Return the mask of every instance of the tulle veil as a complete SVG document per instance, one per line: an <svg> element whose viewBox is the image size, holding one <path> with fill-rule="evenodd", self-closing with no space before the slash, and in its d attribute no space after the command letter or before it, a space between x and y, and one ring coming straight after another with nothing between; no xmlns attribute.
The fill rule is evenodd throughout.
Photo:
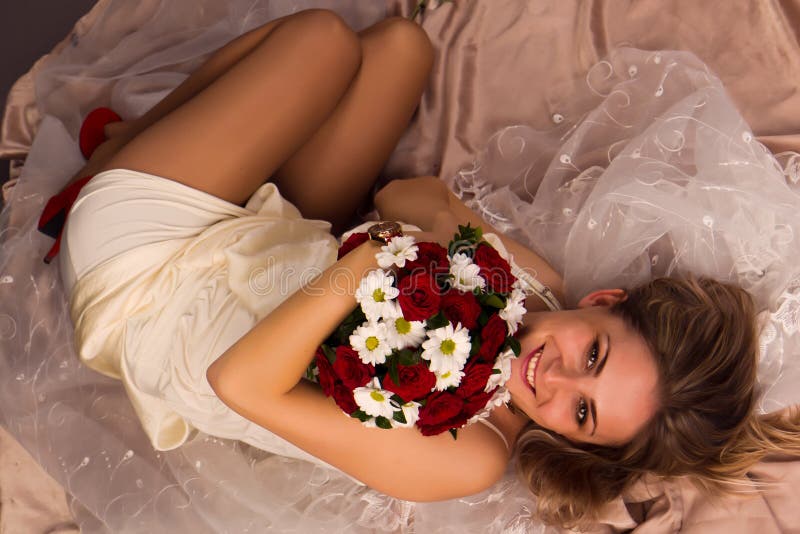
<svg viewBox="0 0 800 534"><path fill-rule="evenodd" d="M549 530L532 516L532 498L511 472L496 486L477 496L438 503L416 504L393 499L352 483L348 477L317 465L272 455L248 446L199 433L177 451L153 452L119 383L81 366L75 355L67 305L57 270L42 263L46 241L34 228L44 203L82 163L74 141L82 116L98 104L109 104L125 116L139 116L182 80L211 52L233 37L268 20L302 8L327 6L327 2L246 0L140 3L108 0L99 22L40 70L36 82L42 122L21 177L0 217L0 382L2 423L67 490L72 510L83 532L396 532L545 532ZM620 49L588 71L585 91L586 115L543 132L518 123L498 131L472 165L444 180L488 220L534 247L565 274L570 300L595 287L636 283L655 275L688 271L736 281L753 292L762 311L762 408L767 411L800 401L797 358L800 273L792 259L800 256L794 233L800 226L797 186L800 164L796 154L772 155L757 142L714 75L691 54ZM354 27L363 27L385 15L383 4L341 0L335 6Z"/></svg>

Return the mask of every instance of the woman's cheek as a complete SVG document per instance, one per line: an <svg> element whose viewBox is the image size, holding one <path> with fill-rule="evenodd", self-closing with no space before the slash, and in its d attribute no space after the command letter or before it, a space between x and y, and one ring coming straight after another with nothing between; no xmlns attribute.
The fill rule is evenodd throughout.
<svg viewBox="0 0 800 534"><path fill-rule="evenodd" d="M559 420L559 416L554 406L551 406L549 402L548 405L538 407L530 414L535 422L547 429L560 433L560 429L561 425Z"/></svg>

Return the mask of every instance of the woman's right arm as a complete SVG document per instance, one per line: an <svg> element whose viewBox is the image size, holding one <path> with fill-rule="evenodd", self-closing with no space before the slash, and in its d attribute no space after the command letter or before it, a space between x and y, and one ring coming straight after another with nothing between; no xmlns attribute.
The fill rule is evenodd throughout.
<svg viewBox="0 0 800 534"><path fill-rule="evenodd" d="M497 234L518 265L532 276L552 290L557 300L564 303L563 278L543 258L518 241L504 235L484 220L456 197L439 178L430 176L392 181L375 195L375 205L382 218L392 220L401 220L437 234L453 235L457 230L457 225L469 223L474 227L481 226L484 231Z"/></svg>
<svg viewBox="0 0 800 534"><path fill-rule="evenodd" d="M416 428L378 429L365 427L356 419L347 416L315 385L302 378L319 345L355 307L354 287L367 272L377 267L375 256L378 246L369 240L352 251L304 288L297 291L233 345L208 368L207 377L210 385L221 400L240 415L264 427L308 452L384 493L407 500L425 501L446 499L476 493L492 485L504 473L509 456L502 442L483 425L477 424L461 430L455 442L449 433L425 437Z"/></svg>

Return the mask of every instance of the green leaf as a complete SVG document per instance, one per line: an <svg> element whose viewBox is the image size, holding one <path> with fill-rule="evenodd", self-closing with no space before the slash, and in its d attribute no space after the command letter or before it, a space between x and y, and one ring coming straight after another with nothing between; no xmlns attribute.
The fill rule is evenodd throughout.
<svg viewBox="0 0 800 534"><path fill-rule="evenodd" d="M475 356L479 351L480 350L481 342L478 335L475 335L471 336L471 347L469 355L471 357Z"/></svg>
<svg viewBox="0 0 800 534"><path fill-rule="evenodd" d="M492 374L500 374L503 372L500 369L494 368L493 367L491 375Z"/></svg>
<svg viewBox="0 0 800 534"><path fill-rule="evenodd" d="M321 346L323 353L330 363L332 364L335 362L336 358L336 354L334 349L325 344L322 344Z"/></svg>
<svg viewBox="0 0 800 534"><path fill-rule="evenodd" d="M459 225L458 228L459 232L456 240L462 240L467 241L474 245L476 245L481 242L482 238L482 229L480 226L476 227L472 227L469 223L465 226Z"/></svg>
<svg viewBox="0 0 800 534"><path fill-rule="evenodd" d="M446 326L449 322L442 312L438 312L437 314L430 318L426 322L426 328L430 330L440 328Z"/></svg>
<svg viewBox="0 0 800 534"><path fill-rule="evenodd" d="M513 352L517 358L520 354L521 350L520 342L512 336L508 336L506 339L506 344Z"/></svg>
<svg viewBox="0 0 800 534"><path fill-rule="evenodd" d="M366 321L366 317L360 306L356 306L356 307L337 328L331 338L335 338L335 342L331 345L336 345L349 344L349 337L355 330L355 329Z"/></svg>
<svg viewBox="0 0 800 534"><path fill-rule="evenodd" d="M388 373L395 385L399 385L400 382L398 368L398 360L394 352L388 356L386 361L388 368Z"/></svg>
<svg viewBox="0 0 800 534"><path fill-rule="evenodd" d="M455 441L457 438L457 429L450 429L449 431Z"/></svg>
<svg viewBox="0 0 800 534"><path fill-rule="evenodd" d="M478 318L478 324L482 329L488 322L488 320L490 316L486 309L482 308Z"/></svg>
<svg viewBox="0 0 800 534"><path fill-rule="evenodd" d="M491 293L487 293L489 294L478 295L478 299L481 304L492 307L497 309L501 309L505 308L505 302L497 294Z"/></svg>
<svg viewBox="0 0 800 534"><path fill-rule="evenodd" d="M400 410L394 412L393 417L394 420L402 424L407 424L407 420L402 410Z"/></svg>
<svg viewBox="0 0 800 534"><path fill-rule="evenodd" d="M390 420L382 416L378 416L376 419L376 424L379 428L386 429L391 429L392 425Z"/></svg>
<svg viewBox="0 0 800 534"><path fill-rule="evenodd" d="M370 416L364 412L365 411L359 409L352 413L351 417L359 419L362 423L370 419Z"/></svg>
<svg viewBox="0 0 800 534"><path fill-rule="evenodd" d="M405 366L411 366L415 365L420 362L421 358L421 350L413 351L409 349L401 349L398 354L399 364Z"/></svg>
<svg viewBox="0 0 800 534"><path fill-rule="evenodd" d="M475 246L471 240L461 238L458 236L454 236L454 240L449 243L448 248L448 255L451 257L458 253L462 253L473 259Z"/></svg>

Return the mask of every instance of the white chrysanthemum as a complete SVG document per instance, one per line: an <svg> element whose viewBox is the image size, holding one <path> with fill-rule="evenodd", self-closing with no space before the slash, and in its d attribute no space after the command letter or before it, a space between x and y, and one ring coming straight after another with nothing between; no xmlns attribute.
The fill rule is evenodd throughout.
<svg viewBox="0 0 800 534"><path fill-rule="evenodd" d="M382 323L386 324L386 334L389 344L393 349L414 348L418 348L426 336L425 323L421 321L409 321L404 318L399 305L395 303L392 311L385 314Z"/></svg>
<svg viewBox="0 0 800 534"><path fill-rule="evenodd" d="M375 417L371 417L361 422L363 425L368 428L378 428L377 426L377 422Z"/></svg>
<svg viewBox="0 0 800 534"><path fill-rule="evenodd" d="M480 270L479 266L473 263L472 259L464 253L456 253L451 257L450 268L450 273L453 278L452 285L457 289L464 291L471 291L477 288L484 289L486 282L479 274Z"/></svg>
<svg viewBox="0 0 800 534"><path fill-rule="evenodd" d="M393 427L398 428L405 428L413 426L419 420L419 413L420 403L412 401L400 406L406 420L406 423L401 423L393 419L391 421Z"/></svg>
<svg viewBox="0 0 800 534"><path fill-rule="evenodd" d="M418 246L415 243L415 238L412 236L399 236L391 239L389 243L381 247L381 251L376 254L376 258L379 266L385 269L395 265L401 268L405 266L406 261L412 261L417 259Z"/></svg>
<svg viewBox="0 0 800 534"><path fill-rule="evenodd" d="M391 420L393 416L395 409L391 400L392 392L382 389L379 379L376 376L372 381L365 386L354 389L354 397L356 402L360 409L370 416L377 417L382 416Z"/></svg>
<svg viewBox="0 0 800 534"><path fill-rule="evenodd" d="M492 369L500 371L499 373L492 373L489 378L485 387L485 391L488 392L496 387L504 385L510 377L511 373L511 361L515 356L511 349L507 349L499 354Z"/></svg>
<svg viewBox="0 0 800 534"><path fill-rule="evenodd" d="M529 290L529 283L522 279L521 273L517 273L516 279L512 284L512 290L518 290L522 292L527 295Z"/></svg>
<svg viewBox="0 0 800 534"><path fill-rule="evenodd" d="M350 345L357 351L362 362L366 364L380 364L385 363L387 356L393 351L386 337L386 326L381 323L375 323L365 322L354 331L349 338Z"/></svg>
<svg viewBox="0 0 800 534"><path fill-rule="evenodd" d="M500 387L485 406L482 410L481 410L468 420L467 425L471 424L480 419L484 419L489 416L492 410L500 405L507 404L511 399L510 393L503 387Z"/></svg>
<svg viewBox="0 0 800 534"><path fill-rule="evenodd" d="M422 357L431 362L429 368L436 373L444 373L448 371L462 371L469 354L471 347L471 342L468 329L462 327L460 323L454 327L451 322L445 326L428 332L428 339L422 343L423 350Z"/></svg>
<svg viewBox="0 0 800 534"><path fill-rule="evenodd" d="M398 288L392 286L394 279L392 275L380 269L375 269L362 278L360 284L355 293L355 298L360 305L366 316L371 321L377 321L386 313L391 311L394 303L393 301L399 294Z"/></svg>
<svg viewBox="0 0 800 534"><path fill-rule="evenodd" d="M499 316L506 321L509 333L512 335L517 331L518 327L522 322L523 317L526 312L524 304L526 296L524 292L518 289L514 289L509 297L508 297L505 308L499 312Z"/></svg>
<svg viewBox="0 0 800 534"><path fill-rule="evenodd" d="M433 372L436 377L436 382L434 389L438 391L443 391L450 387L458 387L461 381L464 376L464 372L460 370L456 371L448 370L443 373Z"/></svg>

